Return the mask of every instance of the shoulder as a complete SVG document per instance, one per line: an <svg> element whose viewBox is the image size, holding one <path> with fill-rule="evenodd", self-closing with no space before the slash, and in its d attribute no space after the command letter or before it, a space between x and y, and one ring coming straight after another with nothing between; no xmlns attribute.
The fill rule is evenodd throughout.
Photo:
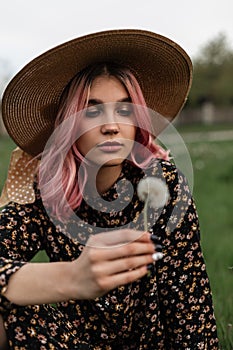
<svg viewBox="0 0 233 350"><path fill-rule="evenodd" d="M21 218L31 216L35 217L42 216L42 218L45 214L45 212L39 192L35 183L34 190L34 198L33 202L22 201L22 202L11 201L3 207L1 211L0 212L0 219L1 221L5 219L10 218L11 218L12 221L14 218Z"/></svg>
<svg viewBox="0 0 233 350"><path fill-rule="evenodd" d="M152 176L163 177L167 179L171 178L172 177L173 179L179 175L177 174L181 174L181 173L178 169L175 164L171 162L166 160L156 158L150 161L145 170L147 176Z"/></svg>
<svg viewBox="0 0 233 350"><path fill-rule="evenodd" d="M145 171L146 175L147 176L151 176L159 178L164 181L165 181L169 189L170 193L177 195L177 193L185 192L189 197L191 194L192 190L189 185L185 175L183 173L180 169L176 167L176 165L172 162L160 159L153 159Z"/></svg>

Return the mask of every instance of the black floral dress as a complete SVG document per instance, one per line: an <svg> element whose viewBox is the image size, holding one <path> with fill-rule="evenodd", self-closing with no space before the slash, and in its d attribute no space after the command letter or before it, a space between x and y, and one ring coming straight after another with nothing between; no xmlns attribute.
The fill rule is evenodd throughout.
<svg viewBox="0 0 233 350"><path fill-rule="evenodd" d="M19 350L76 349L113 350L139 349L162 350L181 349L192 350L199 349L218 350L218 342L210 288L202 253L200 248L199 225L194 203L184 176L168 161L155 161L145 170L139 169L126 161L118 181L101 198L101 202L97 197L93 206L84 201L77 215L82 219L76 228L77 237L73 238L69 235L69 225L57 225L50 220L44 208L38 190L36 201L32 204L20 205L12 202L2 211L0 223L0 311L3 316L9 342L10 349ZM82 251L87 237L97 231L122 227L130 227L143 230L142 210L144 205L138 198L136 188L140 179L146 176L155 176L165 179L170 192L170 198L166 206L161 211L149 210L149 230L158 236L158 240L163 247L164 258L156 263L148 275L133 283L116 288L102 297L91 300L70 300L54 305L34 305L23 307L10 303L3 295L11 275L32 259L39 250L45 250L51 261L68 261L78 258ZM121 210L105 210L118 198Z"/></svg>

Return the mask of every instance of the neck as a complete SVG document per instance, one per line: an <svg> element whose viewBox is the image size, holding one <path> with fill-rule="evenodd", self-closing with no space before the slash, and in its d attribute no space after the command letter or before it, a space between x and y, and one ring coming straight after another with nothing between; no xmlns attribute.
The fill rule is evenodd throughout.
<svg viewBox="0 0 233 350"><path fill-rule="evenodd" d="M95 179L92 171L91 170L89 175L88 173L88 186L90 191L91 184L97 183L96 184L97 193L102 194L105 192L115 183L119 176L121 172L122 168L122 164L119 165L105 166L104 166L100 168Z"/></svg>

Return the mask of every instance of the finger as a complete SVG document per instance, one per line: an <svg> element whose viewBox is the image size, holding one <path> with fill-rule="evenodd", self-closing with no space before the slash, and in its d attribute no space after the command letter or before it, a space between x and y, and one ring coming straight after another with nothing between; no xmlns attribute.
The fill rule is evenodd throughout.
<svg viewBox="0 0 233 350"><path fill-rule="evenodd" d="M155 248L153 243L149 241L150 242L146 242L136 241L135 242L126 244L125 245L109 247L104 249L99 249L97 248L93 250L90 254L92 254L92 259L94 262L97 261L102 261L104 260L109 261L122 258L125 257L133 256L147 254L151 254L151 255L155 252Z"/></svg>
<svg viewBox="0 0 233 350"><path fill-rule="evenodd" d="M109 261L111 262L106 262L101 266L99 266L100 272L104 270L105 271L105 275L113 275L123 273L126 271L137 269L141 267L146 266L154 261L152 256L154 255L152 254L143 254L145 255L141 255L132 257L128 257L120 259Z"/></svg>
<svg viewBox="0 0 233 350"><path fill-rule="evenodd" d="M98 247L103 248L124 245L137 240L143 242L148 241L146 242L150 241L150 235L148 232L140 231L129 229L126 229L122 230L118 230L110 231L106 233L101 233L91 237L87 243L88 246Z"/></svg>
<svg viewBox="0 0 233 350"><path fill-rule="evenodd" d="M125 285L133 282L141 278L147 274L148 272L147 267L148 266L144 265L131 270L129 270L116 274L110 276L106 278L104 283L102 283L102 287L109 290L113 289L121 285Z"/></svg>

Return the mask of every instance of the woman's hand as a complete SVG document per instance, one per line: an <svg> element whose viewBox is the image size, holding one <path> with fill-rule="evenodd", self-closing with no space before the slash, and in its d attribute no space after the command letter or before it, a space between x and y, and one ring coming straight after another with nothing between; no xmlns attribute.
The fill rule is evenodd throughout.
<svg viewBox="0 0 233 350"><path fill-rule="evenodd" d="M72 273L73 289L72 293L74 299L94 299L121 285L130 283L142 277L148 273L147 266L153 262L152 256L155 251L155 247L150 238L150 233L126 229L99 234L93 236L88 240L87 244L79 258L72 262Z"/></svg>
<svg viewBox="0 0 233 350"><path fill-rule="evenodd" d="M93 299L100 296L117 287L134 281L144 276L147 272L147 265L152 263L155 248L150 238L150 234L139 231L126 229L97 234L89 239L86 246L77 260L65 262L27 263L23 266L11 276L4 296L14 303L20 305L28 305L54 303L74 299Z"/></svg>

